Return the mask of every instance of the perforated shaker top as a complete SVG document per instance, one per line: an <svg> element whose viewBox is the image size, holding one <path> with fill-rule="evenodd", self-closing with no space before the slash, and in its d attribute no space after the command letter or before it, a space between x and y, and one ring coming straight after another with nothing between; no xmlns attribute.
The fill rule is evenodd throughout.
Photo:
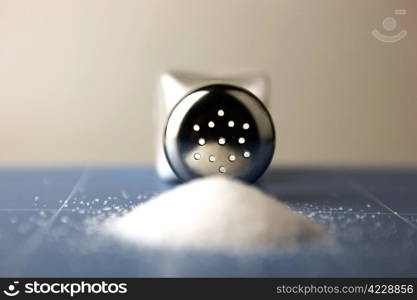
<svg viewBox="0 0 417 300"><path fill-rule="evenodd" d="M217 174L234 177L251 182L255 181L266 170L272 159L275 147L275 132L273 123L269 113L263 104L255 95L244 89L230 85L217 84L203 87L188 94L174 107L167 121L164 138L164 148L167 159L175 174L181 179L185 181L198 177Z"/></svg>

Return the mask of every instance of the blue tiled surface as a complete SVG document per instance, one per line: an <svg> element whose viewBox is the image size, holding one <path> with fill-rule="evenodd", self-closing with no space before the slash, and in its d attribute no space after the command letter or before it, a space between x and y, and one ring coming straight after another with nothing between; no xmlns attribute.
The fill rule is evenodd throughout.
<svg viewBox="0 0 417 300"><path fill-rule="evenodd" d="M286 253L281 252L243 257L203 253L183 253L160 250L139 250L124 246L116 242L93 238L85 233L86 221L104 212L130 208L172 187L160 181L151 168L78 169L0 169L0 276L6 277L19 276L112 276L251 276L273 277L306 276L320 277L333 276L417 276L417 169L270 169L257 186L279 198L294 209L335 231L335 241L332 245L308 246ZM69 206L62 207L66 199Z"/></svg>

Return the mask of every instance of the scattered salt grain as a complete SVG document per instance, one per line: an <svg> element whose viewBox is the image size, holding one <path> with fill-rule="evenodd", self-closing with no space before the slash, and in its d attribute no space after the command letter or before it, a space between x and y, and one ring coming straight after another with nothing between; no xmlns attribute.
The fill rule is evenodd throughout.
<svg viewBox="0 0 417 300"><path fill-rule="evenodd" d="M69 222L69 217L67 216L62 216L60 219L61 222L65 224Z"/></svg>

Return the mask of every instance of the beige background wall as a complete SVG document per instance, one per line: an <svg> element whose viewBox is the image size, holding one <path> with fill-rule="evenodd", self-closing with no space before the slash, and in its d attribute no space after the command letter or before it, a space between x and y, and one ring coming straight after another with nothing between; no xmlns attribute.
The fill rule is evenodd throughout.
<svg viewBox="0 0 417 300"><path fill-rule="evenodd" d="M34 1L0 0L0 165L51 164L123 164L152 162L153 153L152 108L154 104L157 80L160 73L171 69L206 73L231 74L246 71L267 71L272 77L272 113L277 124L279 143L275 162L283 164L417 164L417 1L345 0L286 1L262 0L169 0L136 1L40 0ZM370 33L375 28L386 34L395 34L405 28L409 33L403 40L391 44L378 41ZM383 30L382 19L393 15L399 26L391 33ZM407 16L395 16L393 9L407 8Z"/></svg>

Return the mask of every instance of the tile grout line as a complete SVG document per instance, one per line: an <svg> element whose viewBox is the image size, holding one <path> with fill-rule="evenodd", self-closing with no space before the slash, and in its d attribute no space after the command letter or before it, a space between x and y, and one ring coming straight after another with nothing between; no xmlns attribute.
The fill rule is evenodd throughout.
<svg viewBox="0 0 417 300"><path fill-rule="evenodd" d="M10 273L14 275L11 277L16 277L27 262L30 256L39 246L41 244L45 234L49 231L52 225L59 214L64 208L64 207L79 190L84 187L89 175L89 170L84 169L74 186L61 207L58 208L53 216L47 220L45 227L40 228L34 233L29 238L24 244L24 246L22 246L6 260L7 264L1 267L4 269L10 269Z"/></svg>
<svg viewBox="0 0 417 300"><path fill-rule="evenodd" d="M367 215L391 215L394 213L390 212L377 212L353 211L337 211L323 210L319 211L315 210L302 210L291 207L293 209L297 211L309 213L316 213L342 215L354 215L358 214ZM413 216L417 216L417 213L404 213L401 215Z"/></svg>
<svg viewBox="0 0 417 300"><path fill-rule="evenodd" d="M0 212L14 212L14 211L18 212L22 212L29 211L27 212L34 211L52 211L56 212L57 210L57 208L20 208L15 209L13 208L3 208L5 209L0 209ZM63 209L60 211L71 211L71 209Z"/></svg>
<svg viewBox="0 0 417 300"><path fill-rule="evenodd" d="M417 230L417 225L414 224L394 210L388 206L383 202L375 195L367 189L357 182L356 182L352 179L350 179L349 182L352 187L358 191L360 191L364 194L370 199L386 209L399 218L404 222L411 226L414 230Z"/></svg>
<svg viewBox="0 0 417 300"><path fill-rule="evenodd" d="M73 197L80 189L84 188L84 186L88 180L90 175L90 174L89 170L85 169L75 184L69 195L67 197L63 203L56 211L54 215L50 218L50 222L52 223L56 218L59 214Z"/></svg>

